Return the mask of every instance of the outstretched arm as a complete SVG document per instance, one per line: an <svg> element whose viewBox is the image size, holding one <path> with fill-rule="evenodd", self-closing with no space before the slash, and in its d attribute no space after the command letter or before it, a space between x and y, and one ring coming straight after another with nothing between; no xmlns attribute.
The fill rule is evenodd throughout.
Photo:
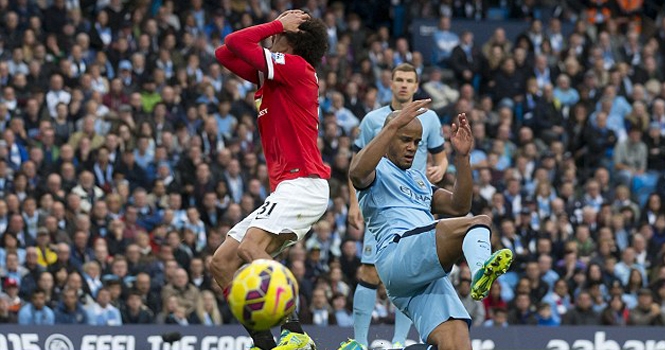
<svg viewBox="0 0 665 350"><path fill-rule="evenodd" d="M424 108L431 100L429 99L414 101L407 105L403 110L392 112L395 116L368 145L364 148L352 159L349 172L349 176L354 187L358 189L362 189L368 187L375 180L375 169L381 159L385 154L392 140L400 128L408 124L419 115L428 110Z"/></svg>
<svg viewBox="0 0 665 350"><path fill-rule="evenodd" d="M458 115L459 125L455 124L452 125L451 140L453 148L455 152L455 160L457 172L457 176L454 187L452 192L443 189L439 189L434 193L432 203L432 212L436 214L443 214L455 216L462 216L467 214L471 207L471 203L473 192L473 185L472 174L470 164L470 152L473 148L474 140L469 124L464 113Z"/></svg>

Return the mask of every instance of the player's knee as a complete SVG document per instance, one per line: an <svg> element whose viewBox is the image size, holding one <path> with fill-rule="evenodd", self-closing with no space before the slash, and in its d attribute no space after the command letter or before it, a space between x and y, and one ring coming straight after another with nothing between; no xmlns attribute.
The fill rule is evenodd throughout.
<svg viewBox="0 0 665 350"><path fill-rule="evenodd" d="M222 284L226 284L231 278L234 272L229 269L232 265L229 260L225 253L222 249L218 249L214 254L210 262L209 268L215 280Z"/></svg>
<svg viewBox="0 0 665 350"><path fill-rule="evenodd" d="M240 258L245 262L249 262L253 261L256 254L256 249L257 247L251 242L246 241L248 240L243 240L238 247L237 253Z"/></svg>
<svg viewBox="0 0 665 350"><path fill-rule="evenodd" d="M478 216L474 216L473 219L472 226L479 225L490 227L492 223L492 219L489 216L485 215L476 215Z"/></svg>
<svg viewBox="0 0 665 350"><path fill-rule="evenodd" d="M359 280L365 283L378 286L381 282L375 267L374 265L362 264L359 269L358 274Z"/></svg>
<svg viewBox="0 0 665 350"><path fill-rule="evenodd" d="M441 324L431 332L427 339L427 343L437 346L437 350L472 350L467 324L463 321L459 320L451 320Z"/></svg>
<svg viewBox="0 0 665 350"><path fill-rule="evenodd" d="M447 339L447 338L432 334L428 340L428 344L431 344L435 346L437 350L451 350L466 349L463 344L459 341L459 337L455 337L452 339Z"/></svg>

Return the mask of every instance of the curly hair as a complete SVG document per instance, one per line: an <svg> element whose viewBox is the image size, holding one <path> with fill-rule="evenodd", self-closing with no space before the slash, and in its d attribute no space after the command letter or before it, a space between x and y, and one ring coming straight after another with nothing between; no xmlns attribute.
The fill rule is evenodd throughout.
<svg viewBox="0 0 665 350"><path fill-rule="evenodd" d="M287 39L293 48L294 54L300 56L314 67L317 67L320 63L322 58L328 50L328 41L326 28L324 23L319 19L310 19L299 25L299 32L289 32L285 33Z"/></svg>

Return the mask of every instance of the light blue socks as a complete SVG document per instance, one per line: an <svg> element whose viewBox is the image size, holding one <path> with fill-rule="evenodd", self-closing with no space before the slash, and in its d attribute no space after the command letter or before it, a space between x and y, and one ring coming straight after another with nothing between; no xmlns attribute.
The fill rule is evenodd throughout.
<svg viewBox="0 0 665 350"><path fill-rule="evenodd" d="M412 322L403 312L396 308L395 313L395 323L394 336L392 341L393 345L399 345L402 347L404 347Z"/></svg>
<svg viewBox="0 0 665 350"><path fill-rule="evenodd" d="M469 229L463 241L462 250L471 272L472 280L476 273L476 272L480 270L485 262L491 255L490 229L486 226L482 225L477 225Z"/></svg>
<svg viewBox="0 0 665 350"><path fill-rule="evenodd" d="M368 347L368 338L369 328L371 321L371 315L375 305L377 293L376 286L361 282L359 282L354 293L353 308L354 330L354 337L356 341L366 348Z"/></svg>

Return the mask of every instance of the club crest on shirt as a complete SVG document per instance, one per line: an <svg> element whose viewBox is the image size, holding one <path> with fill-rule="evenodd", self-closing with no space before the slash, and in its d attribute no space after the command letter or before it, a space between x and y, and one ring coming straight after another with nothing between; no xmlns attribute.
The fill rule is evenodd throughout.
<svg viewBox="0 0 665 350"><path fill-rule="evenodd" d="M283 53L271 53L272 58L275 63L278 64L284 65L285 63L285 57Z"/></svg>

